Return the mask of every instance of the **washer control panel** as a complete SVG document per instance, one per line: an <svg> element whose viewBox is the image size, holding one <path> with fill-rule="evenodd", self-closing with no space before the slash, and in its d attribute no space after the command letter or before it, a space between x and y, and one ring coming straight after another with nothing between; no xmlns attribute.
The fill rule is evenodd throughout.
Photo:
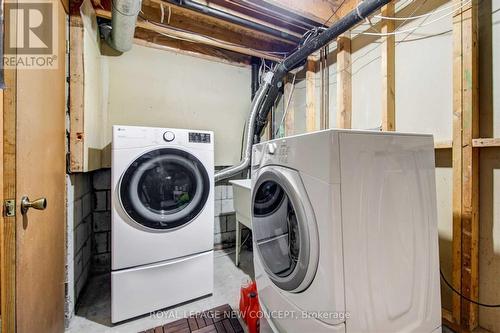
<svg viewBox="0 0 500 333"><path fill-rule="evenodd" d="M174 133L170 131L166 131L163 135L164 140L167 142L171 142L175 139L175 135Z"/></svg>
<svg viewBox="0 0 500 333"><path fill-rule="evenodd" d="M191 132L189 132L189 142L196 143L210 143L211 141L211 137L209 133Z"/></svg>

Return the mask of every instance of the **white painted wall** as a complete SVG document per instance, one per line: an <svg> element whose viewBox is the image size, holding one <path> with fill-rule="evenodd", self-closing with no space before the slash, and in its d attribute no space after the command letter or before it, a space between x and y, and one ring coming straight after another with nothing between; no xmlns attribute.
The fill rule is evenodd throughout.
<svg viewBox="0 0 500 333"><path fill-rule="evenodd" d="M104 138L105 144L111 143L111 124L149 126L211 130L215 132L215 165L231 165L236 163L240 158L242 131L250 108L250 92L251 74L250 67L240 67L141 46L135 45L132 50L118 57L108 57L109 76L108 120Z"/></svg>
<svg viewBox="0 0 500 333"><path fill-rule="evenodd" d="M250 108L251 66L239 66L142 46L134 45L132 50L120 56L102 56L98 45L94 14L91 10L84 11L84 71L85 145L84 150L85 172L110 166L111 125L129 125L209 130L215 131L215 165L220 166L232 165L240 161L242 133Z"/></svg>

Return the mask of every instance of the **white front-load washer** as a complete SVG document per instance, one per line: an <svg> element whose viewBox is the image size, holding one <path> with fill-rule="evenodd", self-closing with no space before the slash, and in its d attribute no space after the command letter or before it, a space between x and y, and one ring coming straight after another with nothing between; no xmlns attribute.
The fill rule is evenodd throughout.
<svg viewBox="0 0 500 333"><path fill-rule="evenodd" d="M254 248L254 264L260 303L270 326L277 332L436 332L441 330L441 316L434 151L433 136L361 131L329 130L265 142L254 146L252 162L252 217Z"/></svg>
<svg viewBox="0 0 500 333"><path fill-rule="evenodd" d="M113 126L112 159L112 250L112 266L111 281L112 295L111 318L114 323L213 293L213 286L214 146L213 132L206 131L124 126Z"/></svg>

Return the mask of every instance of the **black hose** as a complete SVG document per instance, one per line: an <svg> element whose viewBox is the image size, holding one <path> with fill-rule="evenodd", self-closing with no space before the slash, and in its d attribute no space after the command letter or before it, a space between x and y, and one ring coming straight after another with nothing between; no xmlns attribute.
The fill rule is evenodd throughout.
<svg viewBox="0 0 500 333"><path fill-rule="evenodd" d="M500 304L487 304L476 301L473 300L465 296L455 289L446 279L441 269L440 271L441 277L445 283L451 290L462 298L466 300L471 303L475 304L479 306L491 308L500 308Z"/></svg>
<svg viewBox="0 0 500 333"><path fill-rule="evenodd" d="M266 124L269 112L279 94L283 79L288 72L299 66L302 62L306 60L309 55L323 47L342 34L358 24L375 11L390 2L390 0L364 0L358 5L356 9L352 11L340 19L334 24L316 37L312 38L300 48L285 59L275 68L272 84L259 112L255 126L255 134L260 135Z"/></svg>

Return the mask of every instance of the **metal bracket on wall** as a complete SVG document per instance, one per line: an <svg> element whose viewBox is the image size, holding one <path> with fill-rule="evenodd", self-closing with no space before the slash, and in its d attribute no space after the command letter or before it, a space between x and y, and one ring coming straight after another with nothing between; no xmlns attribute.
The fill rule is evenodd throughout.
<svg viewBox="0 0 500 333"><path fill-rule="evenodd" d="M15 199L8 199L4 201L5 212L5 216L8 217L12 217L16 215L16 204Z"/></svg>

